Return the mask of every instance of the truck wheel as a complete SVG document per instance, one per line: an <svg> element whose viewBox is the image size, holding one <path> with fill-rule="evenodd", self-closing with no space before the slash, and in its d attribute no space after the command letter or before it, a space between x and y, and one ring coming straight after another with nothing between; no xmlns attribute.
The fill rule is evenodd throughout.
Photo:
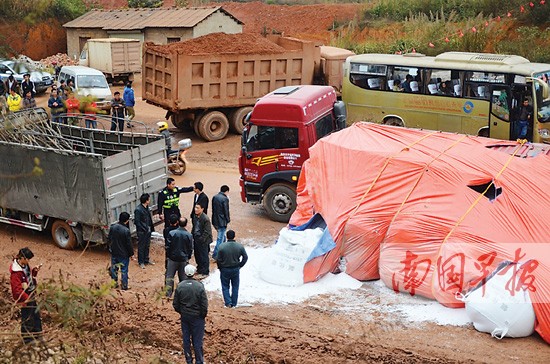
<svg viewBox="0 0 550 364"><path fill-rule="evenodd" d="M71 250L75 248L77 244L77 240L76 236L71 227L65 221L61 220L56 220L52 225L51 231L52 237L56 245L61 248Z"/></svg>
<svg viewBox="0 0 550 364"><path fill-rule="evenodd" d="M192 123L192 119L187 118L183 117L182 116L177 114L173 114L170 118L173 125L177 128L183 131L188 131L192 130L191 123Z"/></svg>
<svg viewBox="0 0 550 364"><path fill-rule="evenodd" d="M283 184L273 184L267 191L263 199L263 204L270 219L280 222L288 222L292 214L296 208L296 193L294 189L287 185Z"/></svg>
<svg viewBox="0 0 550 364"><path fill-rule="evenodd" d="M221 112L217 111L213 111L204 115L198 122L198 127L199 135L207 141L215 141L223 139L227 135L229 128L229 123L227 117Z"/></svg>
<svg viewBox="0 0 550 364"><path fill-rule="evenodd" d="M239 135L243 133L245 123L245 119L248 114L253 110L254 107L248 106L237 109L231 113L230 118L230 122L229 127L232 132Z"/></svg>

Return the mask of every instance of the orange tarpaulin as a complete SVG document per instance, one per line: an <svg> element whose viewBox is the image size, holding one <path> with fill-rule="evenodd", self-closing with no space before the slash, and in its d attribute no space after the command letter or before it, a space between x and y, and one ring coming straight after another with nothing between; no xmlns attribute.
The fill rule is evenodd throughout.
<svg viewBox="0 0 550 364"><path fill-rule="evenodd" d="M425 296L451 307L462 307L463 303L455 298L455 294L476 286L503 261L526 262L506 287L509 291L529 290L538 320L537 330L546 341L550 342L550 200L550 157L545 146L502 141L465 135L401 128L368 123L357 123L350 127L320 140L310 150L310 158L303 167L298 186L298 208L289 222L294 225L302 225L315 213L321 214L337 246L327 253L309 261L304 268L304 282L311 282L336 269L340 257L346 257L347 273L359 280L382 279L386 285L398 291Z"/></svg>

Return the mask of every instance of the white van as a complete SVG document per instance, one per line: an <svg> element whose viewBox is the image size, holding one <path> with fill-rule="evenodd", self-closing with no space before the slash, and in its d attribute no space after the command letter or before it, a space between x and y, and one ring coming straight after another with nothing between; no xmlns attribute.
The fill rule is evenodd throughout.
<svg viewBox="0 0 550 364"><path fill-rule="evenodd" d="M72 79L78 96L91 96L95 98L98 109L108 110L109 112L111 107L110 102L112 98L112 93L104 75L101 71L92 68L81 66L63 66L60 71L58 81L64 80L66 84L70 78Z"/></svg>

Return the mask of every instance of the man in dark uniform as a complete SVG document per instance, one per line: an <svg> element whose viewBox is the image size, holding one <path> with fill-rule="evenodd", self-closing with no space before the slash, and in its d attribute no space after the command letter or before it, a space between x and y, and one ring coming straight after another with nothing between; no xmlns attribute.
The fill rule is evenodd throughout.
<svg viewBox="0 0 550 364"><path fill-rule="evenodd" d="M204 364L203 347L203 343L205 327L205 318L208 312L208 299L203 284L193 278L197 270L194 266L189 264L184 268L187 279L179 283L174 296L173 304L174 310L180 314L185 359L187 363L193 363L193 355L191 351L191 343L192 341L196 364Z"/></svg>
<svg viewBox="0 0 550 364"><path fill-rule="evenodd" d="M169 219L170 215L175 214L178 218L181 217L181 213L179 209L179 194L184 193L190 192L194 190L194 186L187 187L181 188L176 187L175 179L171 178L167 178L166 187L160 191L158 196L159 216L160 220L165 222L165 228L169 227Z"/></svg>

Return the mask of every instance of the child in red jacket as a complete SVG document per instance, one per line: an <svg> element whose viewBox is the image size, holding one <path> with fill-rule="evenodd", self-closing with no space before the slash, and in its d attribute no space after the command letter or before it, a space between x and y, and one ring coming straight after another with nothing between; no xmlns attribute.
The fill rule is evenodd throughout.
<svg viewBox="0 0 550 364"><path fill-rule="evenodd" d="M21 305L21 331L25 344L41 338L42 328L40 313L34 296L37 284L36 277L41 265L32 269L30 268L29 261L35 256L29 248L25 247L20 250L10 266L10 279L13 299Z"/></svg>

